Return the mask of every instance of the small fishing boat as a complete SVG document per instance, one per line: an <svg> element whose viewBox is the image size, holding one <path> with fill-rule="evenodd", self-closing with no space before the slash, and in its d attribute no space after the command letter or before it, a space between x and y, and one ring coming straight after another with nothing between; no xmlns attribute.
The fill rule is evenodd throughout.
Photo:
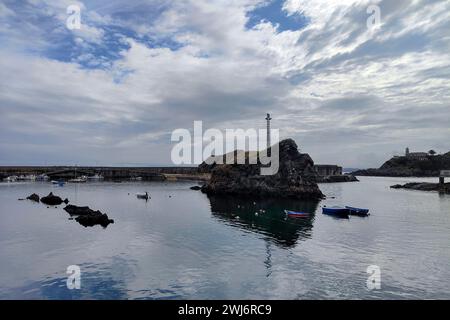
<svg viewBox="0 0 450 320"><path fill-rule="evenodd" d="M96 174L92 176L88 176L87 179L90 180L104 180L104 176L103 176L99 174Z"/></svg>
<svg viewBox="0 0 450 320"><path fill-rule="evenodd" d="M351 215L362 216L368 216L369 214L369 209L367 209L352 207L347 206L345 207L349 210L349 214Z"/></svg>
<svg viewBox="0 0 450 320"><path fill-rule="evenodd" d="M308 213L285 210L286 211L284 211L287 216L291 218L306 218L310 216L310 214Z"/></svg>
<svg viewBox="0 0 450 320"><path fill-rule="evenodd" d="M143 193L137 193L136 195L138 199L143 199L147 201L150 197L148 193L149 192L145 192L145 194Z"/></svg>
<svg viewBox="0 0 450 320"><path fill-rule="evenodd" d="M45 181L49 180L49 177L45 174L41 174L40 176L39 174L36 178L36 181Z"/></svg>
<svg viewBox="0 0 450 320"><path fill-rule="evenodd" d="M80 178L72 179L67 182L71 183L86 183L87 181L87 177L85 176L81 176Z"/></svg>
<svg viewBox="0 0 450 320"><path fill-rule="evenodd" d="M10 176L4 179L6 182L16 182L18 180L18 176Z"/></svg>
<svg viewBox="0 0 450 320"><path fill-rule="evenodd" d="M328 215L332 215L340 217L344 217L348 218L350 211L348 208L344 207L337 206L329 207L324 206L322 209L323 213L324 214Z"/></svg>
<svg viewBox="0 0 450 320"><path fill-rule="evenodd" d="M17 180L20 181L34 181L36 180L36 176L31 174L29 175L21 175L17 177Z"/></svg>

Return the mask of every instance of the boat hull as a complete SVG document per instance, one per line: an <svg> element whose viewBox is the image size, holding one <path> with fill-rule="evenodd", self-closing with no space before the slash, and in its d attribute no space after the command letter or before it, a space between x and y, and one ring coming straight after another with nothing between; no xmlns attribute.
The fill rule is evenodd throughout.
<svg viewBox="0 0 450 320"><path fill-rule="evenodd" d="M368 216L369 214L369 209L358 208L352 207L347 207L349 206L345 207L349 210L350 215L363 216Z"/></svg>
<svg viewBox="0 0 450 320"><path fill-rule="evenodd" d="M297 212L286 210L285 211L286 215L291 218L307 218L311 215L309 213Z"/></svg>
<svg viewBox="0 0 450 320"><path fill-rule="evenodd" d="M322 210L323 214L336 216L341 217L348 217L350 213L350 210L346 208L340 207L333 207L327 208L329 207L324 207Z"/></svg>

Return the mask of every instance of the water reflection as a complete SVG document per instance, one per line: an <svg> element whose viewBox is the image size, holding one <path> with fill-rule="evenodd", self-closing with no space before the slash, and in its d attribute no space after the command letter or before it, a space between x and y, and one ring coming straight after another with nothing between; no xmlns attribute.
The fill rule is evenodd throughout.
<svg viewBox="0 0 450 320"><path fill-rule="evenodd" d="M213 216L219 220L233 226L260 233L266 236L268 240L282 247L287 248L295 246L298 241L304 240L310 238L318 202L291 200L285 200L263 199L254 200L238 198L227 196L208 196ZM285 209L289 210L312 213L309 218L296 219L287 218L284 212ZM270 243L267 248L267 258L266 265L270 265Z"/></svg>
<svg viewBox="0 0 450 320"><path fill-rule="evenodd" d="M81 290L69 290L67 287L67 275L50 275L38 281L30 282L23 286L9 289L4 288L0 299L34 299L67 300L96 299L100 300L107 299L127 299L128 295L124 279L119 279L108 271L102 270L98 270L84 271L82 266Z"/></svg>

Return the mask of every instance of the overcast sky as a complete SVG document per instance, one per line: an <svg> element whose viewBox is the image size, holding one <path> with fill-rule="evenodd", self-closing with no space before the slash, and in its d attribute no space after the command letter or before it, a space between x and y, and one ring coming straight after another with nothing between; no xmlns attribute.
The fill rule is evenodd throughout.
<svg viewBox="0 0 450 320"><path fill-rule="evenodd" d="M403 152L408 145L412 151L434 150L443 152L450 151L450 0L285 0L166 0L97 0L84 2L68 0L0 0L0 165L170 165L171 133L176 128L193 128L193 120L203 120L205 128L264 128L266 112L273 114L273 127L279 128L282 136L294 138L302 151L310 154L316 163L337 164L347 167L377 167L394 154ZM81 30L70 30L66 27L67 7L75 3L81 7ZM366 9L375 3L381 10L381 24L368 28L367 21L373 14Z"/></svg>

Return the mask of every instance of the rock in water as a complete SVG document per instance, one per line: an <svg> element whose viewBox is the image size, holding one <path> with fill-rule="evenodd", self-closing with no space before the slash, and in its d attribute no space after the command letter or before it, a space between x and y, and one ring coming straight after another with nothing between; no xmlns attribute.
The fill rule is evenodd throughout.
<svg viewBox="0 0 450 320"><path fill-rule="evenodd" d="M411 190L428 191L436 191L450 194L450 183L447 183L443 185L443 186L438 183L418 182L410 182L412 183L407 183L403 185L399 184L394 185L389 188L396 189L407 189Z"/></svg>
<svg viewBox="0 0 450 320"><path fill-rule="evenodd" d="M76 221L85 227L91 227L96 225L100 225L105 228L111 223L114 223L114 220L110 219L107 214L103 214L102 212L93 210L88 207L80 207L72 205L68 205L63 209L67 212L72 216L77 216L75 219Z"/></svg>
<svg viewBox="0 0 450 320"><path fill-rule="evenodd" d="M80 207L73 205L68 205L63 209L71 215L87 215L93 213L94 213L94 211L88 207Z"/></svg>
<svg viewBox="0 0 450 320"><path fill-rule="evenodd" d="M192 190L197 191L201 190L201 187L199 186L193 186L189 188Z"/></svg>
<svg viewBox="0 0 450 320"><path fill-rule="evenodd" d="M63 203L64 202L60 197L53 195L52 191L48 196L44 197L42 197L40 201L45 204L51 206L59 205Z"/></svg>
<svg viewBox="0 0 450 320"><path fill-rule="evenodd" d="M315 180L314 162L308 154L301 154L298 150L297 144L290 138L279 143L279 170L277 174L266 176L260 175L261 164L220 164L215 166L211 173L211 179L206 185L202 187L202 191L209 195L227 195L269 197L280 198L290 198L316 200L324 197ZM248 161L248 152L245 157Z"/></svg>
<svg viewBox="0 0 450 320"><path fill-rule="evenodd" d="M77 222L85 227L92 227L96 225L100 225L105 228L111 223L114 223L114 220L109 218L106 214L103 214L98 211L94 214L91 214L87 215L79 216L75 219Z"/></svg>
<svg viewBox="0 0 450 320"><path fill-rule="evenodd" d="M26 198L27 199L35 202L39 202L40 200L40 199L39 195L38 195L34 193L33 194Z"/></svg>

